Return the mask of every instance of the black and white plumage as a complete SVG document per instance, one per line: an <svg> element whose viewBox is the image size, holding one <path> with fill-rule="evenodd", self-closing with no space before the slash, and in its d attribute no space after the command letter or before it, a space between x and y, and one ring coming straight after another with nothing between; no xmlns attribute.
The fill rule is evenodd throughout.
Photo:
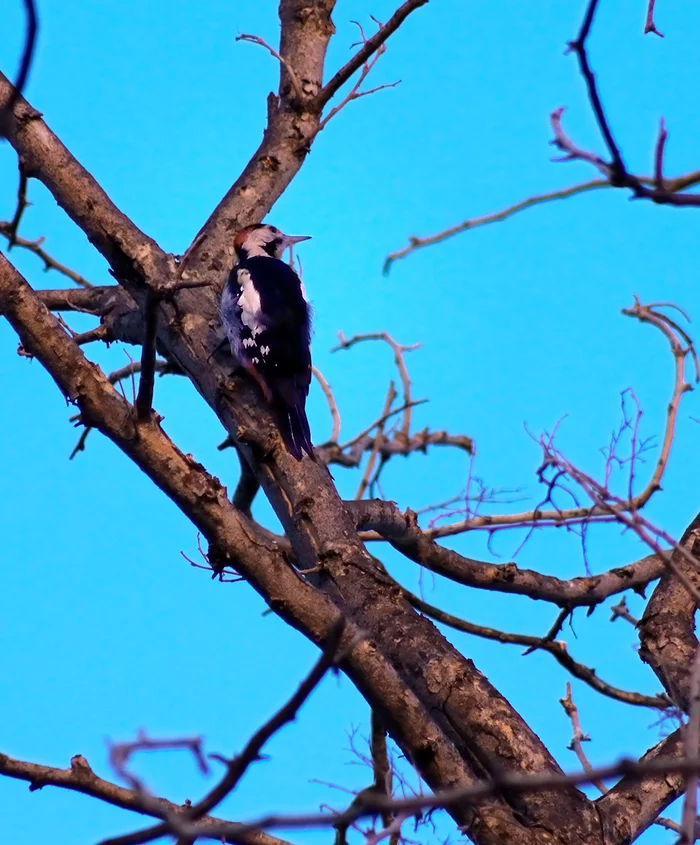
<svg viewBox="0 0 700 845"><path fill-rule="evenodd" d="M285 249L309 236L286 236L273 226L258 224L239 231L234 238L236 261L222 293L220 315L235 359L256 381L276 413L282 437L289 452L296 460L301 460L303 452L314 458L309 426L305 410L311 377L310 332L310 312L302 282L292 267L280 259Z"/></svg>

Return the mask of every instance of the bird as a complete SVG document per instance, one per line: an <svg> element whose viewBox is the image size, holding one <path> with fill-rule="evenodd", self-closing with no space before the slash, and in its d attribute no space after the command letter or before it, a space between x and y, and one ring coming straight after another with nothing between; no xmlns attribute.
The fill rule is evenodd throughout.
<svg viewBox="0 0 700 845"><path fill-rule="evenodd" d="M286 449L298 461L306 454L315 461L309 425L305 409L312 373L310 348L311 312L302 281L293 268L281 259L285 249L311 237L285 235L275 226L259 223L240 229L234 237L235 262L223 290L220 302L220 318L227 335L233 357L257 382L265 398L273 408Z"/></svg>

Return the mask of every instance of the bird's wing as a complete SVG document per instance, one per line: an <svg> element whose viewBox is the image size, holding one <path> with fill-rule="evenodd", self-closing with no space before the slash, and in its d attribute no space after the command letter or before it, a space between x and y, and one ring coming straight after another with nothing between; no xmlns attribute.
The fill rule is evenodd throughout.
<svg viewBox="0 0 700 845"><path fill-rule="evenodd" d="M298 386L308 390L311 375L310 340L310 318L309 309L303 294L300 279L291 267L281 260L260 257L248 259L245 265L253 280L257 297L257 318L260 328L255 337L257 347L260 351L259 367L264 376L292 377Z"/></svg>

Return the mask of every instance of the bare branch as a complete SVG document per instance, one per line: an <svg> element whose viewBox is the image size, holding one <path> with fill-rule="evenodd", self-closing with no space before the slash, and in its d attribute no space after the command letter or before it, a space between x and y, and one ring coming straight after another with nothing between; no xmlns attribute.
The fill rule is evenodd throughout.
<svg viewBox="0 0 700 845"><path fill-rule="evenodd" d="M74 334L73 337L74 341L79 345L85 345L93 342L102 341L109 343L114 340L110 330L106 324L101 324L94 328L78 334Z"/></svg>
<svg viewBox="0 0 700 845"><path fill-rule="evenodd" d="M589 99L599 129L612 161L607 163L597 156L580 149L563 132L560 121L562 109L557 109L552 114L552 123L555 136L554 143L567 154L564 160L581 159L592 163L607 175L612 187L626 188L631 190L635 198L648 199L656 203L682 207L700 207L700 194L686 194L660 189L655 183L653 187L647 187L639 177L629 172L624 162L602 105L595 76L590 66L586 46L599 0L589 0L583 22L577 38L568 45L577 56L580 70L585 82ZM653 3L649 3L647 15L647 31L657 31L653 23ZM657 158L659 150L663 145L657 142Z"/></svg>
<svg viewBox="0 0 700 845"><path fill-rule="evenodd" d="M381 340L390 346L394 354L394 359L400 378L403 389L404 415L401 430L403 437L408 438L410 434L411 410L412 404L411 383L404 356L406 352L420 348L421 344L414 344L407 346L399 344L386 332L379 332L359 334L347 339L342 332L338 333L339 344L330 351L346 350L358 343L371 340Z"/></svg>
<svg viewBox="0 0 700 845"><path fill-rule="evenodd" d="M510 633L472 623L448 613L428 603L401 586L402 593L413 607L436 621L463 632L486 639L508 644L527 646L526 655L539 649L550 653L562 667L575 677L602 694L610 698L627 704L663 710L671 705L670 699L663 694L650 696L617 688L599 678L595 670L574 660L568 652L566 643L552 638Z"/></svg>
<svg viewBox="0 0 700 845"><path fill-rule="evenodd" d="M590 740L590 736L584 734L581 728L578 710L572 698L571 684L567 682L566 688L567 692L566 697L559 700L571 721L573 732L572 739L568 747L575 753L581 764L584 771L590 775L594 770L582 747L582 742ZM669 818L658 817L654 822L656 825L681 833L681 826ZM602 780L591 780L592 784L604 795L610 792Z"/></svg>
<svg viewBox="0 0 700 845"><path fill-rule="evenodd" d="M590 741L590 737L582 732L577 708L573 701L572 694L571 683L567 681L566 688L566 697L559 700L571 722L573 731L572 739L568 747L575 753L581 764L584 771L589 775L593 771L593 767L587 757L582 747L582 742L586 741ZM592 780L591 782L601 793L605 794L608 790L603 781L596 781Z"/></svg>
<svg viewBox="0 0 700 845"><path fill-rule="evenodd" d="M118 369L111 372L107 377L109 383L114 385L128 378L132 378L135 374L140 372L141 368L141 361L131 361L130 363ZM156 360L154 364L154 370L161 375L172 374L182 375L183 371L175 364L164 360ZM87 438L92 428L90 425L86 425L75 447L69 456L69 460L73 460L77 454L85 450L85 446ZM82 419L79 413L70 419L73 422L79 423ZM77 342L78 338L73 338Z"/></svg>
<svg viewBox="0 0 700 845"><path fill-rule="evenodd" d="M384 437L384 424L396 396L397 396L393 380L391 381L388 389L380 422L377 428L373 445L366 468L355 496L356 501L362 499L368 487L377 456L379 450L382 444Z"/></svg>
<svg viewBox="0 0 700 845"><path fill-rule="evenodd" d="M623 595L619 602L615 605L611 607L611 616L610 621L614 621L618 618L622 618L631 624L636 627L640 621L630 614L625 597Z"/></svg>
<svg viewBox="0 0 700 845"><path fill-rule="evenodd" d="M659 123L659 130L655 152L655 169L654 182L655 186L658 191L663 191L667 190L664 178L663 171L665 145L668 137L668 133L665 126L665 122L662 116Z"/></svg>
<svg viewBox="0 0 700 845"><path fill-rule="evenodd" d="M201 738L152 739L141 733L134 741L119 743L108 743L109 759L110 764L117 775L123 780L127 782L132 790L141 796L142 801L147 791L142 781L127 768L128 760L136 753L147 751L176 750L181 749L190 751L197 764L201 774L205 775L209 774L209 767L203 752Z"/></svg>
<svg viewBox="0 0 700 845"><path fill-rule="evenodd" d="M628 589L640 590L650 582L659 579L664 573L671 553L667 551L650 555L633 563L617 567L599 575L562 580L535 570L521 569L513 562L498 564L468 558L435 543L428 532L419 527L414 513L409 510L403 514L394 503L380 500L364 500L360 502L346 502L346 506L354 514L357 527L366 539L385 539L405 556L433 572L470 587L507 593L525 595L570 609L576 606L594 606L610 596Z"/></svg>
<svg viewBox="0 0 700 845"><path fill-rule="evenodd" d="M432 527L425 530L424 535L431 539L451 536L473 530L484 530L492 532L500 528L526 525L542 527L579 523L608 522L622 512L635 512L642 508L659 488L670 456L681 398L692 387L686 380L686 363L689 358L693 366L694 381L698 380L700 369L696 352L688 334L672 319L658 310L661 304L643 305L636 299L633 307L621 310L623 314L655 326L668 340L674 360L675 376L659 458L651 477L641 493L624 500L618 499L613 507L594 505L590 507L581 506L545 510L540 507L530 511L511 514L495 514L471 516L453 523Z"/></svg>
<svg viewBox="0 0 700 845"><path fill-rule="evenodd" d="M700 772L700 758L651 757L639 761L624 758L615 763L593 768L588 772L535 774L503 773L471 786L444 790L430 795L420 795L390 800L368 789L362 801L353 802L349 808L341 814L315 813L292 815L265 815L237 828L242 831L264 829L308 829L351 824L359 819L389 811L397 814L435 808L449 808L478 801L486 796L507 792L521 795L548 790L560 790L566 787L584 785L621 776L638 780L647 777L696 774ZM208 835L227 834L228 827L209 828ZM197 825L183 826L183 832L189 835L198 835Z"/></svg>
<svg viewBox="0 0 700 845"><path fill-rule="evenodd" d="M21 96L27 81L34 54L38 32L38 18L34 0L23 0L26 16L25 38L17 74L10 97L4 107L0 108L0 138L6 137L8 131L7 126L9 124L14 107Z"/></svg>
<svg viewBox="0 0 700 845"><path fill-rule="evenodd" d="M255 35L246 34L242 34L236 37L235 41L245 41L257 44L268 50L280 63L286 70L298 101L300 104L305 100L300 82L292 66L271 46L260 37Z"/></svg>
<svg viewBox="0 0 700 845"><path fill-rule="evenodd" d="M359 77L346 96L324 116L319 125L318 129L319 133L334 116L344 108L349 102L372 94L384 89L395 87L399 82L381 84L368 90L360 91L363 82L371 72L376 63L386 50L386 44L381 44L377 48L372 58L363 63ZM359 22L354 21L358 27L363 45L368 45L368 40L365 35L363 27ZM372 18L378 25L381 32L382 24Z"/></svg>
<svg viewBox="0 0 700 845"><path fill-rule="evenodd" d="M317 99L320 110L355 72L365 65L372 55L378 51L389 37L395 32L412 12L426 4L429 0L406 0L385 24L381 26L375 35L366 40L361 48L325 85L319 93Z"/></svg>
<svg viewBox="0 0 700 845"><path fill-rule="evenodd" d="M409 245L386 256L383 268L384 275L388 275L392 265L395 261L405 257L420 248L436 244L462 232L493 223L503 221L519 212L541 204L566 198L590 191L613 187L608 180L599 178L585 181L569 187L531 196L510 205L504 209L468 219L458 224L446 228L432 235L424 236L409 236ZM700 183L700 169L672 179L665 179L664 190L673 193L682 191ZM640 176L639 180L643 185L652 186L656 184L656 177Z"/></svg>
<svg viewBox="0 0 700 845"><path fill-rule="evenodd" d="M330 385L318 368L314 366L312 370L314 376L317 380L323 392L328 404L332 422L332 430L328 441L332 443L337 443L340 434L341 420L339 409Z"/></svg>
<svg viewBox="0 0 700 845"><path fill-rule="evenodd" d="M696 561L700 558L700 514L685 529L679 545L689 557L683 556L678 548L674 552L674 567L665 573L656 587L639 623L640 656L651 668L679 709L687 712L691 696L689 668L692 664L698 649L698 640L695 633L696 599L683 582L689 580L700 588L700 572ZM675 572L683 571L684 579L677 578Z"/></svg>
<svg viewBox="0 0 700 845"><path fill-rule="evenodd" d="M39 257L44 263L44 268L45 272L54 269L69 278L82 287L91 288L94 286L82 276L75 271L60 262L51 256L43 249L42 245L45 239L43 237L35 240L30 240L22 237L16 234L12 238L12 223L5 221L0 221L0 233L8 239L13 245L21 247L31 252Z"/></svg>
<svg viewBox="0 0 700 845"><path fill-rule="evenodd" d="M128 789L98 777L93 771L84 757L77 755L71 759L69 768L65 769L55 768L15 759L0 753L0 775L27 782L31 792L51 786L57 787L86 795L122 809L161 817L165 815L174 815L182 811L183 807L161 798L153 798L158 810L144 808L139 794L132 789ZM251 831L226 837L225 841L239 845L291 845L287 842L260 831ZM202 836L207 836L207 827L211 825L234 824L210 816L201 820Z"/></svg>
<svg viewBox="0 0 700 845"><path fill-rule="evenodd" d="M662 38L665 36L655 27L654 16L655 4L656 0L648 0L647 12L644 30L644 34L653 33Z"/></svg>
<svg viewBox="0 0 700 845"><path fill-rule="evenodd" d="M299 710L326 674L342 657L339 648L346 627L344 617L339 617L323 647L323 652L310 672L293 695L278 712L262 726L247 743L242 753L231 760L220 759L227 765L226 774L214 788L200 801L179 813L177 826L173 826L173 818L165 823L114 839L104 840L100 845L140 845L174 832L187 836L190 829L183 822L194 822L206 815L233 791L252 763L260 759L260 753L265 744L286 724L294 720ZM353 639L345 651L355 646L357 642Z"/></svg>
<svg viewBox="0 0 700 845"><path fill-rule="evenodd" d="M12 220L9 224L7 236L8 240L8 251L10 251L15 244L18 229L23 213L29 205L26 194L28 181L27 173L21 156L18 161L18 168L19 180L17 194L17 203L15 212ZM2 116L6 113L2 111Z"/></svg>
<svg viewBox="0 0 700 845"><path fill-rule="evenodd" d="M461 223L446 228L435 234L421 237L415 236L409 236L409 244L405 247L389 254L384 261L383 270L384 276L388 274L393 263L420 248L439 243L453 236L474 228L496 222L500 222L521 211L534 206L559 199L564 199L574 195L592 190L609 187L609 182L604 179L595 179L562 189L531 196L509 206L502 210L466 220Z"/></svg>

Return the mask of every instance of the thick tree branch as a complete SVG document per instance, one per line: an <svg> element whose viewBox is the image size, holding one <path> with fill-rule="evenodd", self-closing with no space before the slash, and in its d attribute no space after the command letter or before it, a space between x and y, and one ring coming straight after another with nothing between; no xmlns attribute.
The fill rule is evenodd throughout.
<svg viewBox="0 0 700 845"><path fill-rule="evenodd" d="M316 590L293 573L278 553L229 503L224 489L173 447L153 420L139 422L136 439L133 410L95 375L95 369L66 348L62 364L55 359L55 345L72 340L42 325L50 344L43 343L37 324L52 319L14 278L2 304L23 342L45 365L90 423L89 415L188 514L214 547L209 550L215 563L232 563L285 619L319 643L340 611L369 634L371 644L357 645L343 667L381 715L390 732L433 788L456 783L468 784L504 762L518 772L558 773L558 766L539 739L473 665L455 650L427 620L417 614L377 568L354 532L354 524L337 495L325 468L310 461L294 462L283 449L271 416L252 386L242 379L229 379L230 357L211 355L217 344L218 322L215 291L181 291L177 303L163 302L159 310L158 339L167 355L180 365L240 444L283 525L302 569L319 569ZM300 110L282 66L279 100L271 101L268 129L258 152L198 236L179 267L114 208L102 191L56 140L31 108L20 101L11 140L27 159L30 175L38 175L110 262L119 280L143 310L147 286L174 284L179 275L191 283L220 281L231 265L231 233L239 224L259 220L297 172L318 127L318 116L308 105ZM537 829L555 830L562 842L570 829L594 842L598 821L588 799L574 789L521 797L514 808L505 795L490 793L476 806L452 808L455 818L483 845L515 841L522 845L534 845ZM331 1L283 0L280 7L282 34L279 54L292 66L310 103L320 89L326 45L331 32ZM499 744L499 762L492 757L494 740ZM63 367L69 359L74 365L68 374ZM427 667L423 655L435 656Z"/></svg>
<svg viewBox="0 0 700 845"><path fill-rule="evenodd" d="M354 624L349 623L345 643L357 636L357 623L389 647L386 654L369 640L356 645L342 666L382 718L396 740L419 768L423 777L437 788L440 784L474 782L472 766L485 766L489 757L462 759L460 731L474 742L490 741L499 719L518 746L518 770L541 770L542 765L559 770L539 741L476 669L449 646L428 621L407 612L390 590L383 590L376 571L343 550L349 558L346 571L333 567L334 578L343 592L343 606L351 612ZM195 461L179 452L154 419L139 423L137 438L133 411L97 367L87 361L80 350L7 261L0 257L0 309L17 331L25 348L47 368L64 394L79 407L83 418L111 438L183 511L210 541L210 559L214 567L234 566L282 618L317 643L323 642L339 614L329 598L297 576L281 555L276 544L232 508L225 489ZM494 845L514 835L522 845L535 845L528 830L512 814L504 800L490 796L476 808L454 811L457 821L479 831L483 844ZM586 799L575 791L544 799L540 795L529 810L537 817L553 812L568 812L570 821L562 823L594 828L594 817L588 815ZM424 649L436 650L435 671L410 687L401 675L416 675ZM324 481L318 477L315 494L325 504ZM448 715L450 721L434 722L437 707ZM385 625L390 621L388 644L376 617ZM333 558L327 552L320 559L331 569ZM424 699L436 702L429 712ZM369 583L373 584L373 599L368 598ZM315 473L323 469L308 461ZM352 526L346 533L346 545L352 534ZM465 715L471 724L459 725Z"/></svg>
<svg viewBox="0 0 700 845"><path fill-rule="evenodd" d="M366 500L356 503L346 502L346 506L354 513L358 529L373 531L408 558L434 572L466 586L528 596L534 599L548 601L563 607L594 606L610 596L628 589L640 590L652 581L659 579L666 570L664 558L654 554L630 564L615 568L599 575L564 580L532 570L520 569L514 562L496 564L469 558L437 544L428 531L424 531L418 526L415 514L409 509L404 515L394 503L380 500Z"/></svg>
<svg viewBox="0 0 700 845"><path fill-rule="evenodd" d="M663 774L651 771L651 767L662 766L672 761L686 760L682 729L678 729L643 755L638 763L642 773L629 772L603 796L596 801L604 832L606 845L628 845L658 819L660 813L683 793L687 777L682 771L675 772L671 769Z"/></svg>
<svg viewBox="0 0 700 845"><path fill-rule="evenodd" d="M140 282L147 278L169 278L170 264L164 252L129 220L111 201L91 175L78 163L50 130L39 114L21 96L14 106L13 118L9 120L8 139L20 157L28 177L40 179L68 215L85 233L110 264L118 279L124 277ZM4 75L0 74L0 108L6 108L11 101L13 87Z"/></svg>
<svg viewBox="0 0 700 845"><path fill-rule="evenodd" d="M685 711L691 698L689 669L697 652L698 641L694 631L696 606L695 599L671 570L667 570L656 587L639 624L640 656L652 669L676 705ZM680 549L684 549L700 561L700 513L688 527L681 538L678 550L674 551L672 558L675 565L696 587L700 588L700 574L697 567L680 554Z"/></svg>

